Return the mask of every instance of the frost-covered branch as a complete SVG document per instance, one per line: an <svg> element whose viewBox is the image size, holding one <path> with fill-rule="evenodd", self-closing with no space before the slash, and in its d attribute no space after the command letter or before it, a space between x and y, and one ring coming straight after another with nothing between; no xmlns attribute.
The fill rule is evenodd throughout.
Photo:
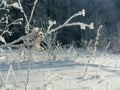
<svg viewBox="0 0 120 90"><path fill-rule="evenodd" d="M66 20L64 24L63 22L63 24L58 26L58 27L52 29L52 26L57 23L54 21L55 22L49 21L50 22L48 28L47 32L46 33L46 34L50 34L59 30L64 27L73 26L80 26L81 29L85 30L86 28L87 27L91 29L94 29L94 24L93 23L87 24L79 22L75 22L71 23L69 22L74 18L80 16L85 16L85 10L83 9L84 10L80 11L72 16L67 20Z"/></svg>
<svg viewBox="0 0 120 90"><path fill-rule="evenodd" d="M7 32L9 32L9 29L8 29L11 25L22 24L21 21L23 21L23 18L20 18L15 20L9 24L7 24L7 25L4 29L1 35L1 36Z"/></svg>
<svg viewBox="0 0 120 90"><path fill-rule="evenodd" d="M68 22L70 21L74 18L78 16L83 16L84 18L85 14L85 10L83 9L84 10L80 11L69 18L64 24L70 23Z"/></svg>
<svg viewBox="0 0 120 90"><path fill-rule="evenodd" d="M87 26L88 27L91 29L94 29L93 23L89 24L89 25L84 23L78 22L74 23L69 23L61 25L59 27L52 29L47 33L50 34L53 32L55 32L64 27L75 26L80 26L81 29L85 30Z"/></svg>
<svg viewBox="0 0 120 90"><path fill-rule="evenodd" d="M26 23L28 23L28 18L24 10L20 1L21 0L18 0L18 4L20 8L20 9L23 14L25 18Z"/></svg>
<svg viewBox="0 0 120 90"><path fill-rule="evenodd" d="M20 9L23 14L25 18L26 23L25 28L25 33L28 34L30 30L29 27L30 27L30 23L32 19L35 9L36 5L38 1L39 0L35 0L34 3L33 7L31 11L30 18L28 20L28 17L25 12L21 3L20 0L18 0L18 4L16 1L12 6L18 9Z"/></svg>
<svg viewBox="0 0 120 90"><path fill-rule="evenodd" d="M26 33L29 33L29 26L33 16L37 2L39 1L37 0L35 0L31 13L30 17L25 27Z"/></svg>

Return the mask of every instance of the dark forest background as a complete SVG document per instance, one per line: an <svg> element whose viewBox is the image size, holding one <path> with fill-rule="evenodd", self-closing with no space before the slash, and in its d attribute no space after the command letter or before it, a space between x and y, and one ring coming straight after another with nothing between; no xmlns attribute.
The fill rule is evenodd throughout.
<svg viewBox="0 0 120 90"><path fill-rule="evenodd" d="M75 13L83 9L87 10L86 11L86 15L85 17L81 17L83 16L74 19L73 22L76 21L84 22L90 24L88 23L94 22L95 26L95 29L90 31L88 27L86 30L82 30L77 26L64 28L56 33L55 41L62 43L62 45L70 44L72 43L75 45L73 46L81 47L85 47L85 41L88 43L91 39L94 40L95 40L96 34L96 32L100 25L103 25L103 27L101 31L100 32L100 36L98 48L103 51L110 41L110 45L109 49L115 51L115 52L119 52L120 46L120 0L38 0L38 1L33 18L31 24L31 28L36 26L39 27L43 28L43 32L45 31L48 25L48 21L51 20L55 20L57 23L56 27L57 26L61 24L71 16ZM5 38L7 42L10 42L16 39L25 34L24 29L24 22L23 20L23 25L12 25L10 28L12 32L13 32L11 36L8 33L4 34ZM28 17L30 16L30 14L33 4L34 0L21 0L23 6ZM23 17L22 13L17 9L13 8L11 8L10 11L10 17L9 22L11 22L14 20L18 18ZM1 17L2 16L4 12L0 12ZM12 3L12 0L10 0L11 2L9 3ZM2 28L2 24L0 27Z"/></svg>

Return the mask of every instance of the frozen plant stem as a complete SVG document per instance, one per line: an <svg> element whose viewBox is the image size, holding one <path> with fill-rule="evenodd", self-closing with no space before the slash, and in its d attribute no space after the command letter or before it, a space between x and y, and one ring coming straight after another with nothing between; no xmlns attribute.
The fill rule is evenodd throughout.
<svg viewBox="0 0 120 90"><path fill-rule="evenodd" d="M98 28L96 38L95 37L95 42L93 48L93 55L95 59L95 55L97 48L97 46L99 43L100 31L103 26L102 25Z"/></svg>
<svg viewBox="0 0 120 90"><path fill-rule="evenodd" d="M107 46L105 48L104 56L106 56L108 48L110 47L111 42L108 42Z"/></svg>
<svg viewBox="0 0 120 90"><path fill-rule="evenodd" d="M27 77L25 85L25 90L27 90L27 88L29 80L29 75L30 69L28 69L27 72Z"/></svg>
<svg viewBox="0 0 120 90"><path fill-rule="evenodd" d="M90 62L92 59L93 56L95 61L95 55L97 48L98 43L99 45L98 39L99 41L100 31L102 27L102 25L98 28L97 33L93 47L93 49L91 51L88 46L88 51L90 52L90 56L88 57L88 61L86 65L85 64L85 69L83 77L84 79L88 70L88 66Z"/></svg>
<svg viewBox="0 0 120 90"><path fill-rule="evenodd" d="M88 70L88 64L89 63L85 64L85 68L83 76L84 79L86 75Z"/></svg>
<svg viewBox="0 0 120 90"><path fill-rule="evenodd" d="M24 76L22 72L21 73L23 82L24 86L26 82ZM21 69L22 71L21 66L19 62L18 65L19 71L21 71Z"/></svg>
<svg viewBox="0 0 120 90"><path fill-rule="evenodd" d="M14 80L14 86L16 89L16 77L14 71L12 67L12 65L10 65L7 76L6 77L6 81L5 86L7 86L8 80L10 76L13 76Z"/></svg>
<svg viewBox="0 0 120 90"><path fill-rule="evenodd" d="M27 72L27 76L25 84L25 90L27 90L27 88L29 81L29 74L30 76L29 72L30 74L30 69L32 60L31 59L31 55L32 55L30 51L29 56L30 54L29 58L30 56L29 61L29 63Z"/></svg>
<svg viewBox="0 0 120 90"><path fill-rule="evenodd" d="M100 26L99 27L97 31L95 41L92 47L90 45L94 42L92 41L90 42L87 48L87 50L90 52L89 55L90 53L89 58L88 62L94 61L92 60L93 56L95 61L95 54L97 50L97 46L99 43L100 31L102 27L102 25Z"/></svg>

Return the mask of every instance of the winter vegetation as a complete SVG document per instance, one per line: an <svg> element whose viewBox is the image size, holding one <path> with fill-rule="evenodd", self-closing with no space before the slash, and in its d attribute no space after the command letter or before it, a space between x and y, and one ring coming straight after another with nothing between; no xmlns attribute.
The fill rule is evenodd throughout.
<svg viewBox="0 0 120 90"><path fill-rule="evenodd" d="M95 0L91 1L83 0L85 1L79 0L33 0L1 0L0 3L0 90L119 90L120 77L119 50L119 28L120 30L119 20L117 21L115 14L112 21L106 20L104 21L105 16L99 16L98 11L101 11L101 15L104 15L102 11L101 7L95 9L94 6L97 6L101 3L105 7L104 3L108 3L108 0L103 1L101 0ZM114 8L120 8L114 5L120 1L115 0L110 0L108 4ZM109 5L108 7L108 13L112 16L115 11L109 11ZM74 5L81 9L75 11ZM68 13L65 8L67 8L69 12ZM82 4L78 4L79 1ZM97 13L91 13L92 11ZM119 14L119 11L115 12ZM111 26L111 23L115 24ZM65 10L63 13L62 10Z"/></svg>

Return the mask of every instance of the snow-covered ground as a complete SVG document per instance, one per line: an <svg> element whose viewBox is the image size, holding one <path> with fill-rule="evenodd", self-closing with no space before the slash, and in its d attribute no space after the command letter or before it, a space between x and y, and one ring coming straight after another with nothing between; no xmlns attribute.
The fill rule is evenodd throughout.
<svg viewBox="0 0 120 90"><path fill-rule="evenodd" d="M78 54L78 52L67 53L69 52L65 51L65 53L63 53L60 55L64 54L64 59L65 58L63 61L63 56L58 55L59 57L60 58L56 60L52 60L44 61L42 60L38 62L32 62L31 67L31 69L29 73L29 82L27 88L27 90L120 90L120 55L106 54L105 55L99 52L99 54L97 54L93 61L89 62L89 58L85 52L82 52ZM25 63L21 63L21 66L22 70L18 70L18 67L16 63L12 64L15 73L15 77L12 77L12 74L8 79L8 81L6 87L13 88L11 89L6 89L8 90L25 90L24 81L25 77L26 79L27 71L27 66L28 66L27 62L23 62ZM7 70L9 66L5 64L1 63L3 64L0 64L1 73L0 76L0 80L6 81ZM40 60L40 54L42 59L46 60L45 57L42 57L43 56L45 56L45 52L41 53L36 53L36 57L37 59L39 58ZM16 86L15 85L12 81L16 80ZM0 87L2 87L3 82L2 84L0 81ZM3 89L1 88L1 90L5 90ZM57 55L56 58L58 58Z"/></svg>

